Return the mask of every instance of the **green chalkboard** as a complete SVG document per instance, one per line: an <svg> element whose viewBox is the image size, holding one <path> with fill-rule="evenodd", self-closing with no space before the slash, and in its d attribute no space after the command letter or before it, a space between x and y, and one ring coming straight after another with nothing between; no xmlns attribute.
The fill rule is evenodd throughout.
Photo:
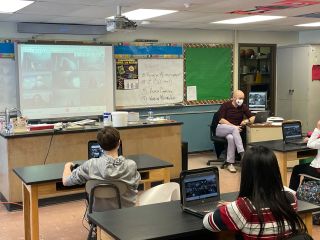
<svg viewBox="0 0 320 240"><path fill-rule="evenodd" d="M231 95L232 73L232 48L228 47L214 48L200 48L187 47L185 50L185 77L187 86L196 86L197 90L197 100L224 100L229 99Z"/></svg>

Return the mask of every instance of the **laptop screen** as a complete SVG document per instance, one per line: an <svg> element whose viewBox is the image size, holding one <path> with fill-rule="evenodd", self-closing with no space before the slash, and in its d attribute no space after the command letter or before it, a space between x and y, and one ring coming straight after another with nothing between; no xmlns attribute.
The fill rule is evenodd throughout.
<svg viewBox="0 0 320 240"><path fill-rule="evenodd" d="M202 173L197 174L189 175L185 177L183 182L185 191L185 198L186 202L188 202L196 200L201 200L209 198L216 197L219 195L218 187L218 183L217 176L212 172L211 171L209 176L208 173Z"/></svg>
<svg viewBox="0 0 320 240"><path fill-rule="evenodd" d="M292 123L285 123L282 128L285 139L284 139L285 141L290 140L298 139L302 137L302 131L300 122L294 122Z"/></svg>
<svg viewBox="0 0 320 240"><path fill-rule="evenodd" d="M101 147L97 142L91 142L88 147L88 159L94 158L98 158L103 155L104 151Z"/></svg>
<svg viewBox="0 0 320 240"><path fill-rule="evenodd" d="M98 158L102 156L104 153L104 151L98 143L97 141L93 140L88 142L88 159L94 158ZM120 142L120 145L118 149L118 154L119 156L122 155L122 142Z"/></svg>

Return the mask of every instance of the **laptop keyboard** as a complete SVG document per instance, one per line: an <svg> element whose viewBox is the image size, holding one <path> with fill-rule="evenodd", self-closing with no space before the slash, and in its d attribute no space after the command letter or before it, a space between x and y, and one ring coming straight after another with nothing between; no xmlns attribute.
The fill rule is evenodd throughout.
<svg viewBox="0 0 320 240"><path fill-rule="evenodd" d="M216 207L217 209L218 202L209 202L211 203L207 203L199 205L193 207L194 209L200 212L209 212L215 210Z"/></svg>
<svg viewBox="0 0 320 240"><path fill-rule="evenodd" d="M296 140L291 140L287 142L289 143L301 145L307 145L307 142L303 142L305 141L302 139L294 139Z"/></svg>

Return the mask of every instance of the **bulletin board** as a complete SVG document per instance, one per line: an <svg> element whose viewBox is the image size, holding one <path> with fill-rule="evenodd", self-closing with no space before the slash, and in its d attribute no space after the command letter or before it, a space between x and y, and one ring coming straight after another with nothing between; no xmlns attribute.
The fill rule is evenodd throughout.
<svg viewBox="0 0 320 240"><path fill-rule="evenodd" d="M233 72L233 46L230 44L185 44L184 47L185 74L186 86L186 104L206 104L223 102L230 99L232 90Z"/></svg>
<svg viewBox="0 0 320 240"><path fill-rule="evenodd" d="M116 88L115 92L116 108L135 108L146 107L165 106L177 104L183 102L184 92L183 51L182 45L176 44L135 44L131 43L114 46L114 56L116 64Z"/></svg>

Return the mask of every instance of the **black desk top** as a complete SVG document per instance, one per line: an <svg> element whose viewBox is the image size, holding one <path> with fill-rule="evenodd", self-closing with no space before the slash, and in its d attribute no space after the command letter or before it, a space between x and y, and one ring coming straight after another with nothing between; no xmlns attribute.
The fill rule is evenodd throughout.
<svg viewBox="0 0 320 240"><path fill-rule="evenodd" d="M308 145L306 145L288 144L284 143L283 140L271 140L273 141L268 141L258 142L248 143L249 146L264 146L269 148L272 150L282 152L299 151L308 150L312 150L306 146Z"/></svg>
<svg viewBox="0 0 320 240"><path fill-rule="evenodd" d="M182 238L187 237L196 236L206 231L203 226L202 219L193 215L183 212L180 206L180 201L169 202L142 206L138 207L126 208L104 212L97 212L87 215L94 223L116 239L126 240L157 239ZM319 211L320 207L303 201L298 201L298 212L303 213ZM226 201L234 201L237 197L237 192L221 194L221 198Z"/></svg>
<svg viewBox="0 0 320 240"><path fill-rule="evenodd" d="M34 131L19 133L8 133L1 131L0 132L0 136L4 137L5 138L10 138L27 137L38 136L58 134L66 134L82 132L92 132L100 130L103 126L93 125L95 126L84 126L83 128L79 129L73 129L67 130L69 129L61 130L46 130ZM120 127L115 127L119 130L126 129L145 128L156 127L166 126L177 125L181 125L184 123L180 122L173 121L168 120L170 121L156 122L152 122L150 123L141 121L141 122L133 124L128 124L128 126Z"/></svg>
<svg viewBox="0 0 320 240"><path fill-rule="evenodd" d="M25 167L17 168L12 169L14 172L25 184L30 185L40 183L62 181L62 176L65 163L54 163L56 164L37 165ZM137 167L138 171L142 171L161 168L172 167L174 165L170 163L149 155L143 154L133 155L127 156L128 159L132 159L137 163ZM75 163L81 164L85 161L73 161Z"/></svg>

